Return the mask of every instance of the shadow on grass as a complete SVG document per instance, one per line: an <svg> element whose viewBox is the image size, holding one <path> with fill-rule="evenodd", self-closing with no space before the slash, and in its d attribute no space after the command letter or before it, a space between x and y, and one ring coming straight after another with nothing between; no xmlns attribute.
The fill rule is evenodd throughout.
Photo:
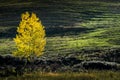
<svg viewBox="0 0 120 80"><path fill-rule="evenodd" d="M56 36L61 36L62 37L68 35L66 36L71 35L75 35L81 33L89 32L90 31L95 29L90 28L92 29L84 28L75 28L73 27L69 28L57 27L53 27L51 28L46 28L46 35L47 37ZM15 37L16 33L17 35L16 28L11 28L4 31L1 31L0 34L0 38L11 38Z"/></svg>
<svg viewBox="0 0 120 80"><path fill-rule="evenodd" d="M46 29L46 33L48 37L55 36L61 36L62 37L68 35L66 36L71 35L76 35L80 33L83 33L88 32L95 29L89 28L91 29L85 28L81 28L83 27L79 28L81 27L77 28L73 27L69 28L59 27L53 27L55 28L50 28Z"/></svg>
<svg viewBox="0 0 120 80"><path fill-rule="evenodd" d="M11 28L4 31L1 31L0 34L0 38L11 38L15 37L15 36L17 32L16 33L16 28Z"/></svg>

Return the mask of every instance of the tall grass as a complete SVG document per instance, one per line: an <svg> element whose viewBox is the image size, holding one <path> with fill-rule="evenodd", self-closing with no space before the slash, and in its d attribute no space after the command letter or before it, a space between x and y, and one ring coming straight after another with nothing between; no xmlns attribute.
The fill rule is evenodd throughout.
<svg viewBox="0 0 120 80"><path fill-rule="evenodd" d="M18 77L13 76L0 78L0 80L119 80L120 78L119 74L120 74L119 70L118 72L110 71L90 71L88 72L84 72L76 73L72 72L68 73L69 72L61 73L53 73L49 72L49 73L44 72L42 73L43 72L29 73L24 74L26 75L20 76L16 76Z"/></svg>

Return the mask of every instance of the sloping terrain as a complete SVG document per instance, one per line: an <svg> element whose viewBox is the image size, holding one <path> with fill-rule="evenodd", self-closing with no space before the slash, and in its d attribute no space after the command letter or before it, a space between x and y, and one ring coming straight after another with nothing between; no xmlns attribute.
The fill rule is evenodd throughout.
<svg viewBox="0 0 120 80"><path fill-rule="evenodd" d="M35 12L41 20L46 30L47 43L45 51L45 54L42 56L49 59L53 59L60 56L61 57L67 57L72 56L78 59L91 61L92 60L97 61L95 60L120 63L120 50L119 52L120 46L120 2L118 1L110 0L112 1L104 0L98 0L100 1L92 0L86 0L82 1L78 0L52 0L38 1L40 0L33 1L31 0L27 1L15 0L11 1L5 0L7 1L1 0L0 5L0 54L4 55L5 54L11 54L15 47L13 40L16 34L16 29L19 24L20 20L20 15L24 12L26 11Z"/></svg>

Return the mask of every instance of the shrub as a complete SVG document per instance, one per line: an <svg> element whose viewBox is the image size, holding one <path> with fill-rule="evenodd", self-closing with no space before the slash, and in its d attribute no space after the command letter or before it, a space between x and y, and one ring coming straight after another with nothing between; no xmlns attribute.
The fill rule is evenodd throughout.
<svg viewBox="0 0 120 80"><path fill-rule="evenodd" d="M17 27L17 31L18 35L17 33L16 38L14 38L15 43L16 43L17 50L13 52L13 55L21 58L34 59L32 58L38 57L43 54L44 48L46 43L45 32L44 27L39 19L36 15L35 13L30 14L27 12L25 13L23 13L21 17L22 19L20 23L18 29Z"/></svg>

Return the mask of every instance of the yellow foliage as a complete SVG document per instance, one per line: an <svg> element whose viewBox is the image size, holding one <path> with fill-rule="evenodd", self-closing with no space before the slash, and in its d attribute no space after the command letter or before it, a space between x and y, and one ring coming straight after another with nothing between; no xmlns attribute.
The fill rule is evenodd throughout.
<svg viewBox="0 0 120 80"><path fill-rule="evenodd" d="M44 27L39 19L36 15L35 13L30 14L27 12L25 13L23 13L21 17L22 19L20 23L18 28L17 29L18 34L17 34L15 39L14 37L14 40L16 44L17 50L13 52L14 57L15 56L22 57L30 59L36 57L38 57L43 54L44 48L46 44L45 33Z"/></svg>

